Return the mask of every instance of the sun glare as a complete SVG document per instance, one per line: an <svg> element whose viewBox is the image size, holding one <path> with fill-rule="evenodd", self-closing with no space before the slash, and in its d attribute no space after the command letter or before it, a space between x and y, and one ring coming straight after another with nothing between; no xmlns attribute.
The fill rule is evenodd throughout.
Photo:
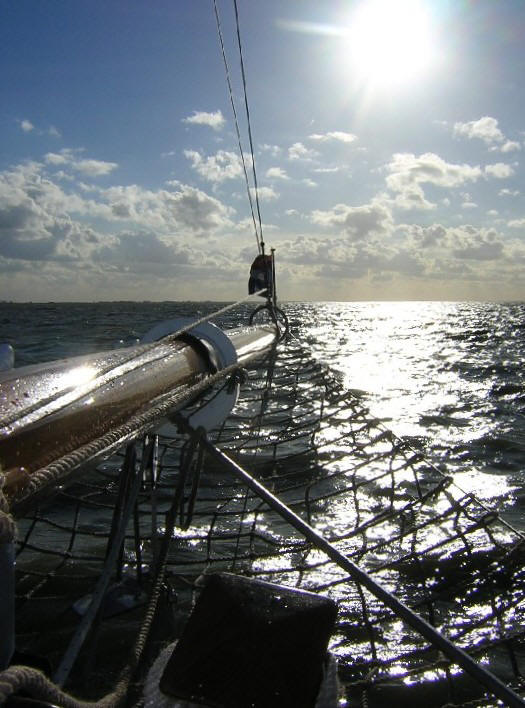
<svg viewBox="0 0 525 708"><path fill-rule="evenodd" d="M356 9L350 21L347 48L352 67L360 82L376 87L385 87L408 84L427 70L434 59L434 51L429 12L422 0L364 0Z"/></svg>

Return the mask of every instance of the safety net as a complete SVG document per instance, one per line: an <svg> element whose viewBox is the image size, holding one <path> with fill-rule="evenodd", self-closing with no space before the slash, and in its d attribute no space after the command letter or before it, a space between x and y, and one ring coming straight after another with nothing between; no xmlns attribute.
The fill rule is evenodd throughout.
<svg viewBox="0 0 525 708"><path fill-rule="evenodd" d="M492 691L408 621L374 591L374 583L411 610L503 684L524 697L525 549L523 536L427 460L405 440L397 437L367 409L365 401L297 343L287 342L244 371L240 397L229 417L206 438L247 472L314 531L309 535L283 515L280 506L260 494L203 444L203 430L188 430L183 418L147 435L69 484L17 522L16 609L17 659L37 666L79 698L99 700L124 680L127 704L141 703L140 692L148 667L164 646L182 634L203 574L223 571L317 593L337 602L337 622L328 648L337 662L342 705L355 706L468 706L499 705ZM337 559L338 553L372 579L368 585ZM317 540L321 535L336 552L329 558Z"/></svg>

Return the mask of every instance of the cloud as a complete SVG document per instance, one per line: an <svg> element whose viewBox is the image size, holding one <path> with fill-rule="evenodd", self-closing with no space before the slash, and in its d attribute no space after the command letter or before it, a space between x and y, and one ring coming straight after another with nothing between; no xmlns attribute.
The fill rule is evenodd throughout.
<svg viewBox="0 0 525 708"><path fill-rule="evenodd" d="M354 207L343 204L337 204L330 210L325 211L319 210L312 211L310 217L312 223L325 227L335 227L343 231L356 241L368 238L372 236L381 236L391 232L393 225L392 213L387 206L379 202L371 202L370 204Z"/></svg>
<svg viewBox="0 0 525 708"><path fill-rule="evenodd" d="M507 222L507 226L513 228L520 228L525 227L525 218L520 218L522 219L517 219L511 220Z"/></svg>
<svg viewBox="0 0 525 708"><path fill-rule="evenodd" d="M338 172L343 168L335 166L334 167L330 167L314 168L313 172L320 173L336 173Z"/></svg>
<svg viewBox="0 0 525 708"><path fill-rule="evenodd" d="M498 196L517 196L520 194L519 190L511 190L507 188L503 188L498 192Z"/></svg>
<svg viewBox="0 0 525 708"><path fill-rule="evenodd" d="M243 173L241 162L237 154L222 150L218 151L215 155L207 156L203 156L200 152L192 150L185 150L184 154L191 163L194 170L204 179L211 182L219 183L229 179L235 179L241 176Z"/></svg>
<svg viewBox="0 0 525 708"><path fill-rule="evenodd" d="M109 213L107 208L90 200L85 200L76 194L68 194L58 185L42 174L42 164L30 163L0 173L0 254L7 258L31 261L48 260L56 261L88 257L96 247L99 241L96 233L90 225L73 219L72 214L89 215L94 218L99 218Z"/></svg>
<svg viewBox="0 0 525 708"><path fill-rule="evenodd" d="M303 267L303 277L308 274L315 279L323 278L332 285L338 280L345 282L366 277L373 273L379 278L382 274L393 273L419 277L425 273L426 266L422 254L401 244L395 245L381 241L373 242L362 241L356 242L339 237L303 237L280 244L279 259Z"/></svg>
<svg viewBox="0 0 525 708"><path fill-rule="evenodd" d="M47 164L56 165L64 165L69 163L72 159L70 155L66 155L66 150L61 153L48 153L44 155L44 159Z"/></svg>
<svg viewBox="0 0 525 708"><path fill-rule="evenodd" d="M429 227L422 227L418 225L406 225L398 228L405 232L416 248L423 248L428 253L432 251L443 259L448 259L450 265L452 257L462 262L466 260L477 261L488 261L500 259L504 253L504 239L494 228L477 227L470 225L464 225L457 227L445 227L440 224L434 224Z"/></svg>
<svg viewBox="0 0 525 708"><path fill-rule="evenodd" d="M303 143L297 142L288 148L288 158L291 160L302 160L309 161L318 156L318 154L315 150L305 147Z"/></svg>
<svg viewBox="0 0 525 708"><path fill-rule="evenodd" d="M499 259L503 253L503 242L500 236L492 229L476 229L467 227L463 230L459 229L455 229L450 232L456 237L456 246L452 251L454 256L460 259L466 259L478 261L486 261Z"/></svg>
<svg viewBox="0 0 525 708"><path fill-rule="evenodd" d="M424 192L420 185L416 184L407 184L396 193L393 203L399 208L406 211L415 210L425 211L426 210L433 210L437 208L437 205L427 200Z"/></svg>
<svg viewBox="0 0 525 708"><path fill-rule="evenodd" d="M271 187L267 187L263 186L264 187L258 187L257 192L260 201L269 201L277 199L280 195ZM249 189L254 199L256 194L256 193L253 187Z"/></svg>
<svg viewBox="0 0 525 708"><path fill-rule="evenodd" d="M388 187L395 191L400 191L408 185L428 183L443 187L456 187L471 181L475 182L483 175L480 166L461 165L446 162L434 153L426 153L417 157L413 154L407 153L399 153L394 155L392 161L386 166L390 174L386 179Z"/></svg>
<svg viewBox="0 0 525 708"><path fill-rule="evenodd" d="M468 182L475 182L483 176L483 170L478 166L448 163L434 153L427 153L417 156L411 153L399 153L394 155L391 161L386 167L389 174L386 179L387 188L396 193L395 202L398 207L405 209L435 209L435 204L427 201L421 185L429 184L445 188L456 188Z"/></svg>
<svg viewBox="0 0 525 708"><path fill-rule="evenodd" d="M334 281L364 278L385 282L385 278L404 278L403 282L408 284L407 279L424 277L428 280L454 280L455 284L491 280L495 283L501 282L501 274L504 267L513 268L512 253L520 246L519 242L510 243L493 228L480 228L470 225L449 228L437 223L425 227L414 224L403 224L367 239L347 240L340 236L326 237L303 237L295 242L280 245L281 258L286 259L290 258L315 272L317 276L338 287ZM520 251L525 255L525 248Z"/></svg>
<svg viewBox="0 0 525 708"><path fill-rule="evenodd" d="M271 144L264 143L259 145L259 148L261 152L267 152L271 154L272 156L276 157L282 154L282 149L280 146Z"/></svg>
<svg viewBox="0 0 525 708"><path fill-rule="evenodd" d="M84 159L72 164L72 167L76 170L84 174L92 177L106 175L108 174L118 167L117 163L110 162L92 159Z"/></svg>
<svg viewBox="0 0 525 708"><path fill-rule="evenodd" d="M141 227L166 233L177 231L197 236L204 236L228 225L230 210L218 200L193 187L177 184L177 191L165 190L147 190L137 185L117 186L101 191L100 196L108 205L110 212L108 219L129 221Z"/></svg>
<svg viewBox="0 0 525 708"><path fill-rule="evenodd" d="M409 225L402 225L398 227L398 231L407 233L411 240L415 242L417 248L423 248L428 249L440 246L446 243L447 233L447 229L440 224L433 224L427 227L415 224Z"/></svg>
<svg viewBox="0 0 525 708"><path fill-rule="evenodd" d="M93 184L58 181L55 169L63 167L70 157L78 158L78 154L69 155L58 152L47 163L28 162L0 173L0 269L7 275L3 280L5 296L18 299L108 299L117 298L142 299L146 296L154 299L187 298L190 284L202 283L201 297L229 299L232 285L239 271L239 266L221 240L235 232L234 210L201 190L174 180L164 189L148 190L136 185L116 185L106 188Z"/></svg>
<svg viewBox="0 0 525 708"><path fill-rule="evenodd" d="M469 139L481 139L488 145L492 145L495 143L502 143L506 138L498 126L498 122L494 117L485 116L476 121L464 122L455 122L453 130L454 136L465 137Z"/></svg>
<svg viewBox="0 0 525 708"><path fill-rule="evenodd" d="M510 165L503 163L494 163L496 164L487 165L485 168L485 174L489 177L493 177L497 179L504 179L512 176L515 174L514 170Z"/></svg>
<svg viewBox="0 0 525 708"><path fill-rule="evenodd" d="M172 244L168 244L155 233L149 232L122 231L116 235L102 248L97 252L95 260L107 263L125 264L134 264L159 263L171 268L174 263L181 264L186 264L190 262L189 249L183 248L177 248Z"/></svg>
<svg viewBox="0 0 525 708"><path fill-rule="evenodd" d="M454 137L465 137L468 139L477 139L481 140L488 146L490 151L500 151L504 154L521 150L521 143L507 139L498 126L498 120L489 116L485 116L476 121L464 122L458 122L454 124L453 133Z"/></svg>
<svg viewBox="0 0 525 708"><path fill-rule="evenodd" d="M78 153L84 151L65 148L58 153L48 153L43 157L46 163L53 166L66 165L79 172L87 176L94 177L106 175L110 173L119 166L117 163L93 159L79 158Z"/></svg>
<svg viewBox="0 0 525 708"><path fill-rule="evenodd" d="M135 253L145 259L171 261L176 257L183 258L182 242L197 237L208 237L230 225L230 209L216 199L193 187L179 184L175 190L146 190L136 185L116 186L105 189L98 187L82 190L96 197L87 199L76 192L67 192L54 180L56 175L46 176L44 164L28 163L0 173L0 256L11 261L61 263L93 264L102 262L101 252L112 253L111 262L127 263L123 248L127 243L127 253ZM129 222L133 229L126 232L126 239L113 232L114 225L119 222ZM97 223L97 231L90 223Z"/></svg>
<svg viewBox="0 0 525 708"><path fill-rule="evenodd" d="M506 153L516 151L520 151L521 149L521 144L515 141L513 141L507 140L501 148L501 153Z"/></svg>
<svg viewBox="0 0 525 708"><path fill-rule="evenodd" d="M182 119L183 123L189 124L206 125L217 131L222 129L226 122L221 110L218 110L214 112L195 111L193 115Z"/></svg>
<svg viewBox="0 0 525 708"><path fill-rule="evenodd" d="M27 133L35 131L37 135L48 135L57 138L61 137L61 133L59 131L55 126L51 126L46 130L37 129L33 123L27 119L19 120L20 127L23 132Z"/></svg>
<svg viewBox="0 0 525 708"><path fill-rule="evenodd" d="M74 209L78 207L77 200L69 198L58 186L41 178L37 164L29 168L0 173L0 255L6 258L30 261L51 260L68 260L85 257L95 248L98 242L97 235L91 227L72 220L64 208L67 204Z"/></svg>
<svg viewBox="0 0 525 708"><path fill-rule="evenodd" d="M20 126L23 132L30 132L34 130L34 125L29 120L25 119L20 121Z"/></svg>
<svg viewBox="0 0 525 708"><path fill-rule="evenodd" d="M266 173L266 177L270 179L275 179L288 180L290 179L285 170L279 167L273 167L268 169Z"/></svg>
<svg viewBox="0 0 525 708"><path fill-rule="evenodd" d="M178 224L196 235L206 237L209 233L227 225L229 209L218 200L195 188L183 184L178 192L168 197L168 204Z"/></svg>
<svg viewBox="0 0 525 708"><path fill-rule="evenodd" d="M312 140L320 142L336 141L345 143L349 144L357 140L357 136L353 134L341 131L333 131L322 134L312 134L307 137Z"/></svg>
<svg viewBox="0 0 525 708"><path fill-rule="evenodd" d="M341 234L340 221L344 227L344 208L333 209L335 219L327 212L317 216L320 222L338 227L339 234L314 236L306 235L279 244L280 261L286 262L291 278L308 284L311 292L317 290L344 297L351 282L367 296L374 290L369 289L390 282L404 293L435 293L434 287L441 288L446 283L447 293L460 293L471 287L497 287L507 280L519 278L525 261L525 248L520 240L511 241L495 229L470 225L450 227L437 223L427 226L412 224L388 225L388 213L386 217L386 228L378 227L365 238L351 240ZM387 206L378 202L377 207Z"/></svg>

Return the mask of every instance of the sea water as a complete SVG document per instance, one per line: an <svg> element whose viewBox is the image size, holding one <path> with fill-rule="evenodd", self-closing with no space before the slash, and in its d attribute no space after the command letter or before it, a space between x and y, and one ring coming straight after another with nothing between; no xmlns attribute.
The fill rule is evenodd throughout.
<svg viewBox="0 0 525 708"><path fill-rule="evenodd" d="M403 437L467 491L471 491L489 506L500 511L513 525L525 530L525 493L523 489L525 455L525 303L422 302L292 303L282 305L290 321L291 334L337 374L342 386L355 390L363 404L398 436ZM0 303L0 343L8 342L15 348L15 367L134 344L157 322L178 317L200 317L217 311L223 304L204 302L115 302L107 303ZM226 328L245 324L252 306L245 306L211 320Z"/></svg>

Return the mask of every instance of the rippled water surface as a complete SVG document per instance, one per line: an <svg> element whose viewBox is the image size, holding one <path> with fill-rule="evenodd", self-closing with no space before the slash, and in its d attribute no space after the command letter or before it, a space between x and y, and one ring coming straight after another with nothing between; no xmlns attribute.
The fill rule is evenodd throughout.
<svg viewBox="0 0 525 708"><path fill-rule="evenodd" d="M522 491L525 454L525 304L413 302L392 303L289 303L285 305L293 335L311 349L312 354L340 373L343 385L363 392L365 404L398 435L406 436L435 463L444 466L464 489L474 489L479 497L504 510L511 522L522 527ZM0 341L10 342L16 349L16 366L132 344L158 321L178 316L199 316L220 308L217 303L165 303L17 304L0 304ZM226 326L244 323L250 308L218 318L217 323Z"/></svg>

